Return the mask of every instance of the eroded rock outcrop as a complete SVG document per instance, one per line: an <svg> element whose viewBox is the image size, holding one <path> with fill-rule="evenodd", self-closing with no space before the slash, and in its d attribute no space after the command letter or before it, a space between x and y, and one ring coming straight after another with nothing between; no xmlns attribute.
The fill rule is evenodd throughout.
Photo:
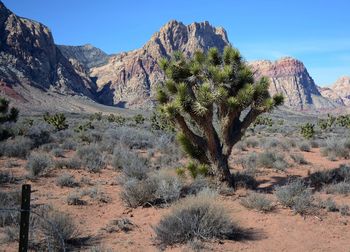
<svg viewBox="0 0 350 252"><path fill-rule="evenodd" d="M96 68L91 69L90 75L95 78L98 86L104 92L100 92L100 101L108 104L111 103L122 106L133 107L141 107L143 108L151 106L157 85L164 77L160 70L157 62L163 57L168 57L176 51L181 51L186 55L190 55L197 50L205 51L212 47L217 47L221 51L229 43L226 32L223 28L216 28L212 26L207 22L195 23L186 26L182 22L170 21L151 37L151 39L140 49L112 56L107 64ZM108 90L113 91L113 101L111 101L111 97Z"/></svg>
<svg viewBox="0 0 350 252"><path fill-rule="evenodd" d="M252 62L250 64L257 77L266 76L270 78L271 82L269 90L272 95L276 93L282 93L285 97L285 105L291 107L299 109L324 108L332 108L338 105L326 98L322 97L313 80L302 62L290 57L285 57L275 61L269 61L265 60Z"/></svg>
<svg viewBox="0 0 350 252"><path fill-rule="evenodd" d="M35 21L17 16L7 9L0 0L0 81L10 87L30 85L45 91L55 91L64 94L81 94L86 96L93 97L95 88L93 83L88 76L81 77L80 75L68 60L62 54L55 44L50 30L45 26Z"/></svg>

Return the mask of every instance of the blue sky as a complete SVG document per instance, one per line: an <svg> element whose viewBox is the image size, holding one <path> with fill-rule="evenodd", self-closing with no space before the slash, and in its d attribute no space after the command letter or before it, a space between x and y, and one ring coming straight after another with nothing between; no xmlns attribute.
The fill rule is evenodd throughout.
<svg viewBox="0 0 350 252"><path fill-rule="evenodd" d="M274 60L283 56L291 56L302 60L317 84L321 85L333 83L339 76L350 75L350 0L296 0L292 1L274 0L183 0L173 1L150 0L146 1L138 0L121 1L113 0L101 0L97 1L85 0L3 0L6 6L19 15L42 22L50 28L57 44L78 45L90 43L109 53L114 53L139 48L163 25L171 19L176 19L186 24L207 20L213 25L224 27L228 34L230 42L235 46L239 48L247 60L264 59Z"/></svg>

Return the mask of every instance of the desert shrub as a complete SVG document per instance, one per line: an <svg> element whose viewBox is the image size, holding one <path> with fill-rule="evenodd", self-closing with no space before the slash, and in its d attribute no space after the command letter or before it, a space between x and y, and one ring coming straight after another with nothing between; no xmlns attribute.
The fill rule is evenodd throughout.
<svg viewBox="0 0 350 252"><path fill-rule="evenodd" d="M312 149L311 148L308 142L304 141L300 143L299 146L298 146L301 151L308 152Z"/></svg>
<svg viewBox="0 0 350 252"><path fill-rule="evenodd" d="M305 214L312 210L313 204L313 197L310 189L306 186L304 182L300 180L294 180L296 181L291 181L287 184L283 186L276 187L275 194L278 200L282 205L292 208L296 213Z"/></svg>
<svg viewBox="0 0 350 252"><path fill-rule="evenodd" d="M56 130L61 131L59 130L64 130L68 128L68 124L66 122L66 118L64 114L62 113L57 113L53 115L50 115L48 112L43 115L43 117L44 121L53 126Z"/></svg>
<svg viewBox="0 0 350 252"><path fill-rule="evenodd" d="M89 196L92 199L99 202L104 203L109 203L111 200L111 198L103 191L98 187L93 187L87 190L82 191L81 193L84 197L85 195Z"/></svg>
<svg viewBox="0 0 350 252"><path fill-rule="evenodd" d="M245 207L251 209L255 209L259 211L266 212L273 210L274 206L272 201L265 196L267 195L256 193L251 193L247 196L241 199L240 203Z"/></svg>
<svg viewBox="0 0 350 252"><path fill-rule="evenodd" d="M278 148L286 151L290 149L290 146L284 141L282 141L274 137L270 137L262 139L260 145L264 147L265 149Z"/></svg>
<svg viewBox="0 0 350 252"><path fill-rule="evenodd" d="M339 183L327 185L325 189L326 193L333 194L333 193L340 194L348 195L350 192L350 182L339 182Z"/></svg>
<svg viewBox="0 0 350 252"><path fill-rule="evenodd" d="M61 144L63 145L61 145L64 150L76 150L77 146L77 144L74 140L68 139L67 139Z"/></svg>
<svg viewBox="0 0 350 252"><path fill-rule="evenodd" d="M71 218L68 214L54 210L52 210L43 212L42 216L44 220L41 223L40 228L45 236L48 243L55 251L61 251L65 250L68 246L68 244L72 243L74 240L78 238L79 234L78 229L74 222L73 218Z"/></svg>
<svg viewBox="0 0 350 252"><path fill-rule="evenodd" d="M16 179L10 172L6 171L0 171L0 185L2 184L14 182L16 181Z"/></svg>
<svg viewBox="0 0 350 252"><path fill-rule="evenodd" d="M325 209L327 210L325 211L331 212L335 212L339 210L337 205L335 201L330 198L328 198L324 201L320 201L319 203L319 207Z"/></svg>
<svg viewBox="0 0 350 252"><path fill-rule="evenodd" d="M33 147L38 147L44 144L50 143L53 140L51 136L51 133L53 129L48 124L44 123L38 123L40 124L35 124L30 127L25 134L28 138L32 140L33 144Z"/></svg>
<svg viewBox="0 0 350 252"><path fill-rule="evenodd" d="M254 153L249 153L243 157L239 158L237 161L237 163L241 165L243 168L243 169L248 171L252 173L255 173L257 166L257 161L258 157L257 153L253 152Z"/></svg>
<svg viewBox="0 0 350 252"><path fill-rule="evenodd" d="M130 170L131 174L133 169L143 169L145 174L146 173L148 172L148 163L146 159L141 157L134 152L131 151L126 149L121 146L118 146L114 148L112 159L112 164L113 168L124 170L126 174L130 173L127 171Z"/></svg>
<svg viewBox="0 0 350 252"><path fill-rule="evenodd" d="M73 158L63 159L59 159L54 161L54 164L55 168L64 169L62 168L71 169L80 169L81 167L81 162L78 158L74 157Z"/></svg>
<svg viewBox="0 0 350 252"><path fill-rule="evenodd" d="M123 185L123 190L121 193L121 197L124 202L130 207L135 207L150 204L154 201L154 195L157 190L157 185L153 182L155 181L141 180L141 181L134 178L129 178Z"/></svg>
<svg viewBox="0 0 350 252"><path fill-rule="evenodd" d="M349 158L350 154L350 148L347 144L347 139L329 138L327 140L326 138L325 146L321 148L321 154L325 156L331 157L344 158Z"/></svg>
<svg viewBox="0 0 350 252"><path fill-rule="evenodd" d="M48 172L51 167L53 166L53 162L51 157L49 155L42 153L31 153L27 160L28 160L27 163L26 167L29 172L29 175L34 178L40 175L42 175Z"/></svg>
<svg viewBox="0 0 350 252"><path fill-rule="evenodd" d="M162 218L158 224L154 229L156 234L156 238L163 246L172 245L178 243L183 243L195 239L210 239L214 238L219 239L235 238L237 230L236 225L232 222L226 209L216 203L216 195L210 191L206 190L201 192L196 196L190 196L180 202L172 208L170 213Z"/></svg>
<svg viewBox="0 0 350 252"><path fill-rule="evenodd" d="M317 148L321 145L320 144L319 140L313 139L309 141L310 146L313 148Z"/></svg>
<svg viewBox="0 0 350 252"><path fill-rule="evenodd" d="M341 182L349 182L350 180L350 166L344 165L340 165L339 167L334 169L321 171L318 171L311 174L310 175L308 179L311 186L318 188L322 187L324 185L331 184L335 184Z"/></svg>
<svg viewBox="0 0 350 252"><path fill-rule="evenodd" d="M265 151L263 152L258 154L257 162L258 166L264 167L267 168L273 168L279 170L284 170L288 167L288 163L285 161L284 156L278 153L270 151Z"/></svg>
<svg viewBox="0 0 350 252"><path fill-rule="evenodd" d="M206 188L210 188L214 187L210 180L207 177L199 176L197 177L187 185L183 187L183 192L187 195L195 195L201 191Z"/></svg>
<svg viewBox="0 0 350 252"><path fill-rule="evenodd" d="M245 142L247 147L251 148L255 148L259 146L259 141L254 137L250 137L246 139Z"/></svg>
<svg viewBox="0 0 350 252"><path fill-rule="evenodd" d="M78 149L77 151L77 155L80 159L82 163L86 168L88 171L93 172L98 172L106 166L106 163L104 162L104 158L103 156L97 147L93 145L88 145L90 146L84 146Z"/></svg>
<svg viewBox="0 0 350 252"><path fill-rule="evenodd" d="M21 136L19 136L13 139L9 139L5 142L0 142L0 155L4 155L9 157L13 157L24 158L27 156L31 149L33 144L31 140L29 138Z"/></svg>
<svg viewBox="0 0 350 252"><path fill-rule="evenodd" d="M86 205L87 203L86 201L82 199L82 197L81 193L77 192L73 192L75 193L69 193L66 200L67 200L67 204L70 205Z"/></svg>
<svg viewBox="0 0 350 252"><path fill-rule="evenodd" d="M237 172L232 175L235 182L235 187L238 188L256 189L258 185L258 183L257 181L252 174L248 171L245 171L241 172Z"/></svg>
<svg viewBox="0 0 350 252"><path fill-rule="evenodd" d="M343 205L339 207L339 211L341 215L345 216L349 216L350 214L350 207L347 205Z"/></svg>
<svg viewBox="0 0 350 252"><path fill-rule="evenodd" d="M102 112L97 112L95 113L90 115L89 118L90 121L94 121L95 120L100 121L103 119L103 115Z"/></svg>
<svg viewBox="0 0 350 252"><path fill-rule="evenodd" d="M306 124L300 126L300 132L303 137L307 139L310 139L314 137L315 133L315 128L314 130L315 125L310 123L306 123Z"/></svg>
<svg viewBox="0 0 350 252"><path fill-rule="evenodd" d="M40 146L40 150L43 150L45 152L51 152L53 149L58 148L59 148L59 144L54 142L50 142L52 143L47 143Z"/></svg>
<svg viewBox="0 0 350 252"><path fill-rule="evenodd" d="M165 169L154 172L149 177L149 179L151 184L155 184L157 188L155 192L154 196L156 200L161 202L168 203L176 200L180 197L180 193L182 188L182 184L178 177L173 174L170 170L163 170Z"/></svg>
<svg viewBox="0 0 350 252"><path fill-rule="evenodd" d="M132 149L148 149L152 148L156 146L155 140L155 136L151 133L145 130L137 128L120 127L115 129L116 140L118 140L123 144L127 146Z"/></svg>
<svg viewBox="0 0 350 252"><path fill-rule="evenodd" d="M145 120L144 116L140 114L138 114L134 116L133 119L136 125L141 124L143 124Z"/></svg>
<svg viewBox="0 0 350 252"><path fill-rule="evenodd" d="M254 127L258 125L270 126L270 128L273 124L273 120L271 118L264 116L258 116L255 121L253 125Z"/></svg>
<svg viewBox="0 0 350 252"><path fill-rule="evenodd" d="M56 157L64 157L64 150L60 148L55 148L51 150L51 154Z"/></svg>
<svg viewBox="0 0 350 252"><path fill-rule="evenodd" d="M16 208L20 207L21 201L21 192L19 191L5 191L1 190L0 193L0 208ZM18 212L14 212L0 211L0 227L8 226L17 223L19 220L19 216Z"/></svg>
<svg viewBox="0 0 350 252"><path fill-rule="evenodd" d="M56 184L61 187L74 187L78 185L78 184L73 176L69 174L65 173L61 175L56 179Z"/></svg>
<svg viewBox="0 0 350 252"><path fill-rule="evenodd" d="M118 219L112 220L104 230L105 230L109 233L122 231L124 232L128 232L134 229L135 225L130 219L126 218L122 218Z"/></svg>
<svg viewBox="0 0 350 252"><path fill-rule="evenodd" d="M150 174L148 178L144 180L138 180L132 177L127 180L123 185L123 190L121 194L122 199L128 206L132 207L143 206L148 204L152 205L157 204L169 203L179 198L182 187L181 181L173 174L166 170L158 171Z"/></svg>
<svg viewBox="0 0 350 252"><path fill-rule="evenodd" d="M290 156L296 164L303 165L308 164L308 163L305 159L303 155L298 153L292 153Z"/></svg>

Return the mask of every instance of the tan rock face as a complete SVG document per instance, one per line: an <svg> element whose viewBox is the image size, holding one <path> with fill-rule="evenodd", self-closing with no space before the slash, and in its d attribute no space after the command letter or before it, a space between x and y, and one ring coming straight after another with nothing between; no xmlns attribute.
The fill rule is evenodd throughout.
<svg viewBox="0 0 350 252"><path fill-rule="evenodd" d="M322 96L342 106L347 105L344 103L344 99L335 92L331 88L327 87L318 87L318 89Z"/></svg>
<svg viewBox="0 0 350 252"><path fill-rule="evenodd" d="M313 80L310 76L302 62L289 57L285 57L273 62L267 60L251 62L250 64L257 78L264 76L269 77L271 82L269 90L271 94L282 93L285 98L285 105L291 107L299 109L320 108L330 108L336 106L336 104L321 96Z"/></svg>
<svg viewBox="0 0 350 252"><path fill-rule="evenodd" d="M12 85L19 85L28 84L46 90L54 90L63 93L80 93L92 97L93 95L93 83L88 76L81 77L68 60L64 57L55 44L50 30L45 26L37 22L23 18L17 16L10 11L0 2L0 78L2 81Z"/></svg>
<svg viewBox="0 0 350 252"><path fill-rule="evenodd" d="M345 105L350 106L350 77L348 76L344 76L340 78L329 88L332 90L332 91L340 97L341 97Z"/></svg>
<svg viewBox="0 0 350 252"><path fill-rule="evenodd" d="M129 52L119 54L111 57L106 65L91 69L90 75L98 80L96 82L100 91L100 101L107 104L115 104L130 107L151 107L157 85L164 77L160 70L157 62L163 57L169 57L176 51L181 51L186 55L190 55L197 50L205 51L212 47L217 47L222 51L225 46L230 44L229 43L225 29L212 27L208 22L194 23L187 26L180 22L174 21L170 21L151 37L151 39L145 44L143 48ZM113 92L113 98L109 93Z"/></svg>

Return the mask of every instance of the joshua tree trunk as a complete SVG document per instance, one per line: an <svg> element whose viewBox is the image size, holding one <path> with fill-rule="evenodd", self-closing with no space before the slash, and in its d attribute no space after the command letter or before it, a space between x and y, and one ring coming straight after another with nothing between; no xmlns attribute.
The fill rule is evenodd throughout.
<svg viewBox="0 0 350 252"><path fill-rule="evenodd" d="M214 162L213 167L215 170L216 176L220 182L225 182L231 186L234 186L234 180L229 168L228 161L228 157L223 155L220 157Z"/></svg>

